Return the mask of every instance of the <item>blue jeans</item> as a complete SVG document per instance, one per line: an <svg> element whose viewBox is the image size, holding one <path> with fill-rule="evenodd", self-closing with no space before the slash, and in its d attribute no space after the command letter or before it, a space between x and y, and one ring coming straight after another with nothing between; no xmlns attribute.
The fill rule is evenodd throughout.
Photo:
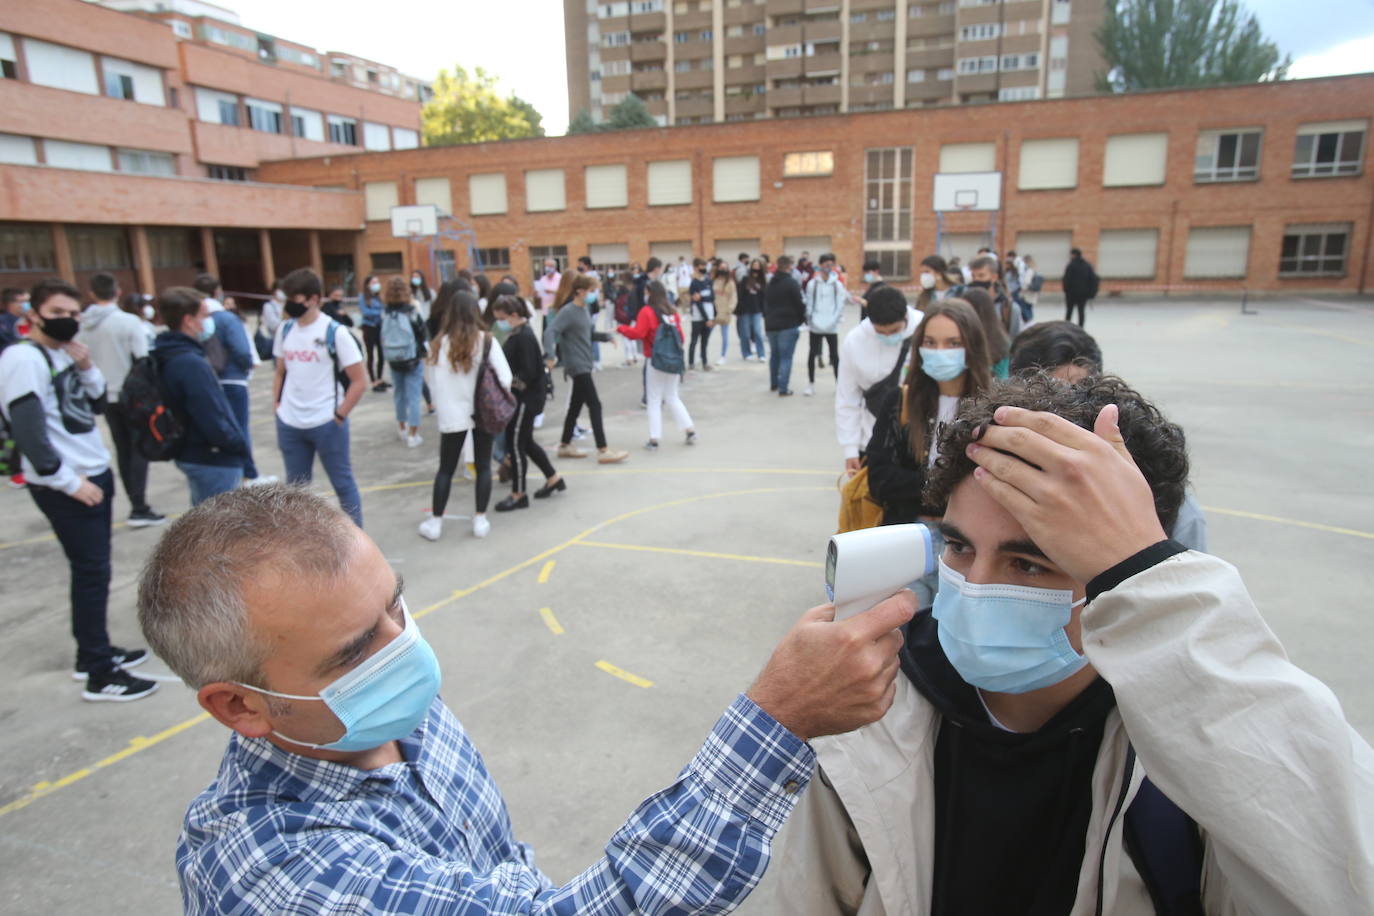
<svg viewBox="0 0 1374 916"><path fill-rule="evenodd" d="M721 339L721 359L725 359L728 354L729 324L728 323L720 325Z"/></svg>
<svg viewBox="0 0 1374 916"><path fill-rule="evenodd" d="M243 477L251 480L259 476L252 454L252 448L249 424L249 393L246 385L234 384L222 384L221 388L225 396L231 411L242 430L248 453L242 467ZM193 506L197 502L193 496Z"/></svg>
<svg viewBox="0 0 1374 916"><path fill-rule="evenodd" d="M396 364L391 365L393 385L393 398L397 423L404 423L411 427L418 427L420 422L420 406L423 382L423 362L417 362L416 366L409 370L396 369Z"/></svg>
<svg viewBox="0 0 1374 916"><path fill-rule="evenodd" d="M187 477L192 508L214 496L236 489L246 474L241 466L229 466L196 464L177 459L176 465Z"/></svg>
<svg viewBox="0 0 1374 916"><path fill-rule="evenodd" d="M738 314L737 319L737 328L740 349L744 358L749 358L752 350L757 350L757 356L761 358L765 356L764 337L762 315L757 313Z"/></svg>
<svg viewBox="0 0 1374 916"><path fill-rule="evenodd" d="M351 467L349 443L349 421L339 424L331 420L315 428L301 429L284 424L278 417L276 424L278 445L283 457L287 481L295 485L308 484L312 480L314 457L318 455L343 510L361 528L363 523L359 492Z"/></svg>
<svg viewBox="0 0 1374 916"><path fill-rule="evenodd" d="M768 342L770 350L770 387L780 393L790 391L790 378L793 356L800 334L800 326L785 330L767 332Z"/></svg>

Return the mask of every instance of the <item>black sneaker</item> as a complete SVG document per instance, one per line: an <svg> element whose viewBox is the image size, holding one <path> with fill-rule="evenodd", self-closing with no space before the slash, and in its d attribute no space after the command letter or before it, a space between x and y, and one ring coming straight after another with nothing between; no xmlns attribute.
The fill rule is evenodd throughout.
<svg viewBox="0 0 1374 916"><path fill-rule="evenodd" d="M149 508L147 509L133 511L128 518L127 526L131 528L140 528L160 525L166 523L166 516Z"/></svg>
<svg viewBox="0 0 1374 916"><path fill-rule="evenodd" d="M494 506L495 511L500 512L507 512L522 509L527 509L529 506L529 499L528 495L523 495L517 500L509 495Z"/></svg>
<svg viewBox="0 0 1374 916"><path fill-rule="evenodd" d="M146 649L125 649L117 647L112 647L114 654L114 661L116 668L127 669L139 666L148 659L149 655ZM72 674L74 680L84 680L88 679L88 673L79 662L74 666Z"/></svg>
<svg viewBox="0 0 1374 916"><path fill-rule="evenodd" d="M134 677L122 669L117 668L105 675L92 675L87 678L87 683L82 695L84 700L96 702L102 701L125 702L140 699L156 691L160 687L158 683Z"/></svg>

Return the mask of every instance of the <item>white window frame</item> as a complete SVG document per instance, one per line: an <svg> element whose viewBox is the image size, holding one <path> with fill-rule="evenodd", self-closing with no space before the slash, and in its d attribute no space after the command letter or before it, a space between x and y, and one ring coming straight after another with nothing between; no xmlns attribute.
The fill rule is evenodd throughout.
<svg viewBox="0 0 1374 916"><path fill-rule="evenodd" d="M1298 130L1292 167L1292 178L1310 178L1356 176L1361 174L1368 131L1368 120L1319 124L1303 124ZM1318 161L1323 139L1335 135L1335 151L1330 163ZM1356 135L1354 156L1342 159L1350 137Z"/></svg>
<svg viewBox="0 0 1374 916"><path fill-rule="evenodd" d="M1194 182L1201 183L1248 181L1258 180L1260 172L1260 163L1263 153L1263 128L1238 128L1234 129L1207 130L1199 133L1194 166ZM1219 164L1222 142L1226 137L1235 137L1231 165ZM1254 137L1254 164L1247 166L1241 163L1247 140Z"/></svg>

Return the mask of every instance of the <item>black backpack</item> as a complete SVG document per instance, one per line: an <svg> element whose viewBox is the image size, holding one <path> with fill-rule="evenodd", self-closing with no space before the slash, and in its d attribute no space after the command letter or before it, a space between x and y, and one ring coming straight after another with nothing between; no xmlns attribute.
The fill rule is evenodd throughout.
<svg viewBox="0 0 1374 916"><path fill-rule="evenodd" d="M880 416L885 399L891 391L895 391L899 386L902 371L906 364L906 360L911 346L911 339L907 338L902 343L895 366L888 375L863 392L863 398L865 406L869 413L876 417Z"/></svg>
<svg viewBox="0 0 1374 916"><path fill-rule="evenodd" d="M185 426L167 405L156 358L149 354L134 361L125 379L119 396L118 407L131 428L135 447L141 456L150 461L164 461L176 458L181 452L185 438Z"/></svg>

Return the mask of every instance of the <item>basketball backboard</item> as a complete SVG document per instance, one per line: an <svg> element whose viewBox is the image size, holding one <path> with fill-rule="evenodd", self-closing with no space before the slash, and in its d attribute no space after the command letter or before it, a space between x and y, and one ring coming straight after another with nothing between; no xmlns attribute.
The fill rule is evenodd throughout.
<svg viewBox="0 0 1374 916"><path fill-rule="evenodd" d="M438 214L437 207L431 204L425 205L409 205L392 207L390 212L393 237L404 238L433 236L438 234Z"/></svg>
<svg viewBox="0 0 1374 916"><path fill-rule="evenodd" d="M1002 172L971 172L967 173L937 173L934 177L934 184L932 196L932 208L934 212L941 213L971 211L996 211L1000 209L1001 186Z"/></svg>

